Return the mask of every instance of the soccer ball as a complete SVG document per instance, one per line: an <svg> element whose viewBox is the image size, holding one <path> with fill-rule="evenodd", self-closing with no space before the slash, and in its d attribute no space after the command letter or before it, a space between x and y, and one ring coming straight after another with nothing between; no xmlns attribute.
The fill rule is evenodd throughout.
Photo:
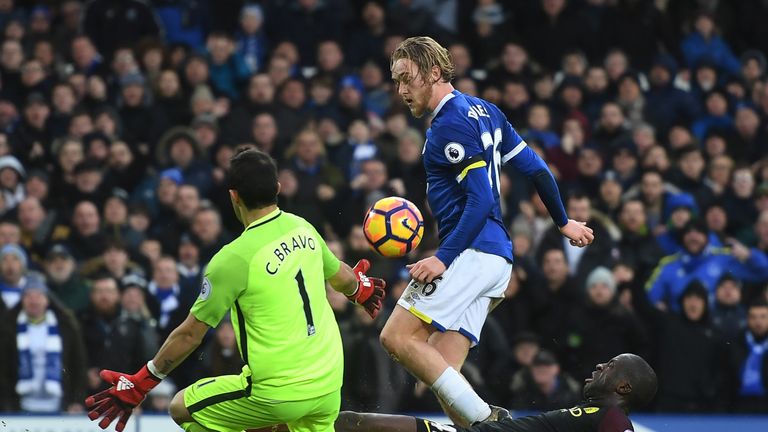
<svg viewBox="0 0 768 432"><path fill-rule="evenodd" d="M366 238L373 250L386 257L401 257L413 250L419 245L424 233L424 224L422 215L418 208L411 202L403 198L393 196L378 200L368 211L363 222L363 230Z"/></svg>

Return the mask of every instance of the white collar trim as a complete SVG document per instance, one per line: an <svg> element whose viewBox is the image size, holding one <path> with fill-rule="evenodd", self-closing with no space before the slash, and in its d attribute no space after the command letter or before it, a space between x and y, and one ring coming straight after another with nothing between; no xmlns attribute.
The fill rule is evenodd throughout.
<svg viewBox="0 0 768 432"><path fill-rule="evenodd" d="M432 115L433 118L438 114L441 109L448 101L456 96L456 95L451 92L444 96L439 103L435 109L433 110Z"/></svg>

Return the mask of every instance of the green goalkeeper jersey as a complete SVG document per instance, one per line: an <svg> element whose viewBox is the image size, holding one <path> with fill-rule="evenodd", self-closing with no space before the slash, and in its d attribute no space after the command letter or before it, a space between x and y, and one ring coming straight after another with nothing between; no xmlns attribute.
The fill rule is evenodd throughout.
<svg viewBox="0 0 768 432"><path fill-rule="evenodd" d="M304 219L277 209L249 225L239 237L221 249L211 260L206 269L200 295L190 311L196 318L215 328L229 309L240 353L252 376L252 394L269 399L288 401L302 400L324 395L339 389L342 385L343 367L343 353L339 330L332 310L326 298L325 280L338 272L340 263L314 228Z"/></svg>

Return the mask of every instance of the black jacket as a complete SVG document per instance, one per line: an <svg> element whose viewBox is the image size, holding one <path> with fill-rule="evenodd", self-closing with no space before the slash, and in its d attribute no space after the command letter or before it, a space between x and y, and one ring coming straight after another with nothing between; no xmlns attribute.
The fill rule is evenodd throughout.
<svg viewBox="0 0 768 432"><path fill-rule="evenodd" d="M93 309L89 308L79 316L83 331L83 336L88 354L88 367L131 372L138 370L155 354L157 347L156 339L148 338L146 330L147 323L122 311L118 306L114 313L108 316L102 316Z"/></svg>

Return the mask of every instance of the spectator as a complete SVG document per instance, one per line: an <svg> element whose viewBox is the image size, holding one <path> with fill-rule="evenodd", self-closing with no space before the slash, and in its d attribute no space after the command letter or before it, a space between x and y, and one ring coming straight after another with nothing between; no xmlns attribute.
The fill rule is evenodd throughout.
<svg viewBox="0 0 768 432"><path fill-rule="evenodd" d="M160 140L157 147L156 157L159 163L169 168L176 168L180 171L185 183L192 185L197 188L201 195L207 196L212 182L210 165L203 157L202 150L193 130L183 127L174 127L166 132Z"/></svg>
<svg viewBox="0 0 768 432"><path fill-rule="evenodd" d="M588 275L595 267L612 262L614 245L611 237L604 226L593 215L590 198L585 194L575 193L568 197L566 205L568 215L581 221L585 221L595 234L595 241L586 248L577 248L562 240L557 227L551 227L545 234L539 246L539 256L541 260L542 253L551 249L559 249L564 251L568 264L569 272L577 286L583 286Z"/></svg>
<svg viewBox="0 0 768 432"><path fill-rule="evenodd" d="M269 75L262 73L251 75L246 92L245 97L236 102L231 111L224 121L223 130L223 141L227 143L239 143L247 141L251 138L249 132L237 132L240 130L249 131L255 115L268 111L272 112L274 100L275 86Z"/></svg>
<svg viewBox="0 0 768 432"><path fill-rule="evenodd" d="M194 298L190 299L191 294L186 287L179 286L179 276L176 270L176 260L169 256L161 256L153 265L152 278L148 285L147 290L149 292L148 305L154 317L158 323L158 330L161 340L165 340L170 331L183 321Z"/></svg>
<svg viewBox="0 0 768 432"><path fill-rule="evenodd" d="M523 133L522 137L528 142L535 141L542 143L546 151L560 146L560 137L551 129L552 123L549 108L544 103L538 103L530 106L528 113L528 129Z"/></svg>
<svg viewBox="0 0 768 432"><path fill-rule="evenodd" d="M618 218L621 229L621 238L617 245L619 253L619 261L634 269L635 277L641 280L646 280L655 266L664 255L664 253L657 243L655 238L651 233L647 223L647 216L645 210L645 206L640 199L629 199L622 203Z"/></svg>
<svg viewBox="0 0 768 432"><path fill-rule="evenodd" d="M154 341L143 336L143 321L123 310L120 304L120 295L117 282L113 277L98 274L91 282L90 305L79 317L87 352L87 382L89 394L105 386L98 375L100 369L121 370L139 369L158 347Z"/></svg>
<svg viewBox="0 0 768 432"><path fill-rule="evenodd" d="M757 219L758 213L753 196L755 191L755 180L754 175L750 169L745 167L741 167L734 170L731 183L731 187L726 192L724 198L724 203L726 210L731 217L731 228L735 231L745 228L751 228L752 222Z"/></svg>
<svg viewBox="0 0 768 432"><path fill-rule="evenodd" d="M176 267L177 272L179 275L180 285L192 290L200 284L202 276L203 269L201 265L200 250L198 246L193 240L191 236L186 234L181 236L179 243L178 252L179 260Z"/></svg>
<svg viewBox="0 0 768 432"><path fill-rule="evenodd" d="M595 365L600 362L599 358L611 358L623 352L630 352L644 354L648 347L647 337L639 319L630 311L618 302L617 283L611 271L605 267L598 267L591 271L586 281L586 300L581 306L577 303L569 312L565 320L560 340L562 345L563 359L569 371L578 376L588 376ZM600 332L601 337L597 339L589 336Z"/></svg>
<svg viewBox="0 0 768 432"><path fill-rule="evenodd" d="M366 1L361 10L361 17L362 25L354 31L353 35L348 40L348 44L346 51L348 54L349 64L354 67L361 66L365 60L374 60L378 65L388 64L388 59L382 57L384 42L384 37L387 30L386 19L387 19L385 7L380 3L376 1Z"/></svg>
<svg viewBox="0 0 768 432"><path fill-rule="evenodd" d="M564 251L560 248L544 249L540 263L546 289L542 299L535 305L537 310L534 316L533 328L541 337L542 346L553 349L559 345L558 340L567 315L570 305L580 302L583 297L574 278L570 274L570 269Z"/></svg>
<svg viewBox="0 0 768 432"><path fill-rule="evenodd" d="M632 297L634 307L650 326L656 342L657 370L660 377L665 376L665 382L660 384L656 407L661 411L696 412L710 412L718 407L718 390L721 384L722 374L721 362L723 346L721 336L712 323L710 313L710 290L697 280L693 280L685 284L678 299L677 308L680 314L657 310L650 302L639 285L635 285ZM693 365L690 361L691 355L698 360Z"/></svg>
<svg viewBox="0 0 768 432"><path fill-rule="evenodd" d="M715 303L712 313L712 321L714 326L721 334L724 340L730 342L736 340L738 336L746 326L746 309L743 304L742 287L742 282L730 273L725 273L718 282L715 293Z"/></svg>
<svg viewBox="0 0 768 432"><path fill-rule="evenodd" d="M656 229L661 233L656 236L656 241L665 255L671 255L680 252L684 249L682 242L682 229L692 220L699 217L699 208L692 195L685 193L671 195L667 198L664 213L666 222L663 229ZM708 242L715 247L723 246L720 240L714 233L707 232Z"/></svg>
<svg viewBox="0 0 768 432"><path fill-rule="evenodd" d="M276 107L275 114L278 130L278 139L282 142L289 142L293 132L304 129L309 121L309 113L306 107L307 96L303 83L297 79L292 78L285 81L280 90L279 99Z"/></svg>
<svg viewBox="0 0 768 432"><path fill-rule="evenodd" d="M49 145L51 141L51 135L48 120L50 113L50 109L43 95L37 93L33 93L28 96L25 101L22 120L15 130L11 138L14 154L18 155L22 163L28 166L33 165L40 165L45 154L45 150Z"/></svg>
<svg viewBox="0 0 768 432"><path fill-rule="evenodd" d="M160 71L156 79L154 91L155 99L154 104L171 125L177 125L188 124L191 119L189 104L183 91L178 73L172 69L165 69Z"/></svg>
<svg viewBox="0 0 768 432"><path fill-rule="evenodd" d="M768 357L764 356L768 349L768 304L763 300L750 305L747 312L747 327L731 346L728 356L728 379L724 381L726 385L726 396L732 410L744 413L751 413L764 412L768 390Z"/></svg>
<svg viewBox="0 0 768 432"><path fill-rule="evenodd" d="M179 2L163 0L153 1L154 8L161 22L164 32L165 39L170 46L188 47L186 48L200 49L204 47L204 27L206 24L206 12L209 12L205 3L189 2Z"/></svg>
<svg viewBox="0 0 768 432"><path fill-rule="evenodd" d="M204 369L205 376L215 376L240 373L243 363L239 354L233 329L232 324L229 320L223 320L215 330L214 336L210 342L207 353L204 357L205 364Z"/></svg>
<svg viewBox="0 0 768 432"><path fill-rule="evenodd" d="M24 179L26 175L26 171L22 165L16 157L8 155L0 157L0 190L3 196L2 198L5 204L5 209L13 209L25 198Z"/></svg>
<svg viewBox="0 0 768 432"><path fill-rule="evenodd" d="M548 351L544 350L535 355L530 367L519 371L513 376L512 387L513 399L505 405L513 409L520 410L527 410L544 411L572 405L580 399L580 385L570 375L561 372L561 368L554 355Z"/></svg>
<svg viewBox="0 0 768 432"><path fill-rule="evenodd" d="M123 77L120 81L120 93L122 102L120 110L121 122L124 128L126 141L135 146L144 145L154 145L168 127L168 119L163 116L164 112L150 105L147 91L145 78L140 73L131 73Z"/></svg>
<svg viewBox="0 0 768 432"><path fill-rule="evenodd" d="M6 318L3 327L7 330L0 337L5 352L0 374L8 380L2 391L0 406L5 411L23 411L29 413L83 412L82 401L85 395L85 350L77 321L70 311L59 305L49 297L48 289L44 282L37 278L29 278L24 287L20 303Z"/></svg>
<svg viewBox="0 0 768 432"><path fill-rule="evenodd" d="M618 103L608 102L603 105L601 112L600 119L594 134L593 139L601 151L611 154L621 145L631 140L631 136L624 112Z"/></svg>
<svg viewBox="0 0 768 432"><path fill-rule="evenodd" d="M297 134L292 146L287 150L288 166L293 172L298 183L294 208L297 214L305 218L322 232L323 226L327 222L332 211L332 204L340 187L345 183L342 173L334 166L327 161L323 144L319 135L311 130L306 130Z"/></svg>
<svg viewBox="0 0 768 432"><path fill-rule="evenodd" d="M96 204L90 201L81 201L75 205L72 217L72 224L74 229L68 237L67 241L74 257L79 261L93 258L99 255L104 251L106 244L106 238L100 227L100 217Z"/></svg>
<svg viewBox="0 0 768 432"><path fill-rule="evenodd" d="M750 106L741 106L736 109L734 119L735 134L734 141L728 149L728 153L736 160L740 162L747 162L756 160L766 155L766 149L759 143L764 142L767 132L764 128L760 128L760 119L755 109Z"/></svg>
<svg viewBox="0 0 768 432"><path fill-rule="evenodd" d="M715 63L719 69L726 73L735 75L740 72L740 63L731 50L729 46L717 33L714 17L709 12L698 12L694 19L694 29L681 43L681 50L689 68L695 67L702 58L706 57Z"/></svg>
<svg viewBox="0 0 768 432"><path fill-rule="evenodd" d="M708 234L703 221L694 219L685 224L679 233L683 250L662 260L647 284L649 301L657 307L679 313L680 311L679 300L683 290L693 280L699 280L712 296L716 283L726 271L743 280L761 282L768 280L768 258L758 249L749 249L740 243L734 241L730 248L720 249L709 246Z"/></svg>
<svg viewBox="0 0 768 432"><path fill-rule="evenodd" d="M19 225L14 221L4 220L0 220L0 249L4 246L11 244L16 245L20 244L21 240L21 231Z"/></svg>
<svg viewBox="0 0 768 432"><path fill-rule="evenodd" d="M3 303L0 311L13 309L21 300L23 288L27 281L28 258L25 252L16 244L7 244L0 248L0 294L2 297Z"/></svg>
<svg viewBox="0 0 768 432"><path fill-rule="evenodd" d="M248 4L243 6L240 13L240 27L236 34L236 51L244 61L250 73L255 73L263 69L267 51L267 39L263 28L264 20L264 15L261 6L254 4Z"/></svg>
<svg viewBox="0 0 768 432"><path fill-rule="evenodd" d="M671 126L679 122L689 122L698 117L699 108L689 93L675 87L674 82L677 72L677 64L673 56L663 54L656 57L651 66L649 76L650 88L646 97L646 109L643 117L656 128L661 135L665 135Z"/></svg>
<svg viewBox="0 0 768 432"><path fill-rule="evenodd" d="M210 71L211 79L215 89L227 97L231 100L235 100L239 98L239 87L246 79L249 74L248 66L246 65L245 61L235 49L235 42L228 34L221 32L214 32L208 35L207 42L207 47L210 66Z"/></svg>
<svg viewBox="0 0 768 432"><path fill-rule="evenodd" d="M231 235L223 229L221 218L218 210L210 206L201 206L192 218L190 229L192 235L194 239L200 247L200 259L204 262L208 262L216 252L232 240Z"/></svg>
<svg viewBox="0 0 768 432"><path fill-rule="evenodd" d="M734 119L729 115L728 97L726 93L718 89L714 89L705 94L704 99L706 112L696 120L691 127L692 134L700 141L703 141L707 134L711 131L716 130L721 133L728 134L733 134L734 130Z"/></svg>
<svg viewBox="0 0 768 432"><path fill-rule="evenodd" d="M87 278L91 278L95 275L105 274L110 276L119 281L132 274L143 276L145 271L136 263L130 260L128 252L124 244L117 240L111 240L106 243L103 253L100 256L85 262L79 271Z"/></svg>
<svg viewBox="0 0 768 432"><path fill-rule="evenodd" d="M76 313L82 312L89 305L89 289L85 282L80 276L76 270L76 263L74 258L68 248L64 244L58 243L52 246L47 253L43 263L46 279L46 283L52 295L64 305Z"/></svg>

